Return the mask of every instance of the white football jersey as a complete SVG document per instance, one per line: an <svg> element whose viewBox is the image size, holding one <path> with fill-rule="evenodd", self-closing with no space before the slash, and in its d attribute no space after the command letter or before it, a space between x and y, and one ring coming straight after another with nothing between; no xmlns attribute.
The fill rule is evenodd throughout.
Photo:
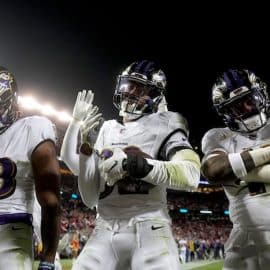
<svg viewBox="0 0 270 270"><path fill-rule="evenodd" d="M188 131L186 121L182 116L177 113L169 112L164 112L160 113L154 113L143 117L135 121L129 122L122 124L114 120L105 121L99 133L95 147L100 153L103 149L111 149L117 147L124 148L128 146L136 146L155 159L164 160L168 160L168 157L172 150L177 149L182 147L187 148L191 148L187 138ZM119 180L113 187L105 186L105 180L98 174L93 181L98 181L100 196L98 204L98 210L99 216L105 219L113 219L117 218L126 219L133 217L137 220L145 220L151 218L161 218L169 220L167 212L166 187L165 185L156 186L142 181L135 181ZM89 162L89 170L93 169L93 164Z"/></svg>
<svg viewBox="0 0 270 270"><path fill-rule="evenodd" d="M34 180L31 165L31 156L34 149L42 142L46 140L51 140L56 143L56 130L54 125L48 118L37 116L33 116L20 119L14 123L2 134L0 134L0 157L9 157L17 164L16 187L14 194L6 199L0 200L0 213L32 213L33 209L34 193Z"/></svg>
<svg viewBox="0 0 270 270"><path fill-rule="evenodd" d="M254 195L251 185L237 185L234 180L223 185L226 194L229 200L229 205L230 217L235 226L260 226L263 228L270 228L270 217L269 213L270 203L270 184L259 184L262 192L256 195ZM246 136L233 131L228 128L215 128L208 131L204 136L202 140L202 151L206 156L215 150L222 150L228 153L236 153L251 148L255 148L270 141L270 124L268 120L267 125L257 131L256 135Z"/></svg>

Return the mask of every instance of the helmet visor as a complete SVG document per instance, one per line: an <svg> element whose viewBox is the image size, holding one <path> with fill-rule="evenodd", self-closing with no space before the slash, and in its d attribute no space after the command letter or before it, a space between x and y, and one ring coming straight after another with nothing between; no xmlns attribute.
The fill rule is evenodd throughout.
<svg viewBox="0 0 270 270"><path fill-rule="evenodd" d="M120 77L118 87L119 92L126 94L132 95L140 97L145 96L149 96L150 98L154 98L159 95L159 94L155 87L146 83L145 83L141 80L134 79L131 77Z"/></svg>
<svg viewBox="0 0 270 270"><path fill-rule="evenodd" d="M238 119L245 119L254 115L258 114L264 106L264 100L260 92L256 91L248 91L243 94L239 95L236 96L220 105L220 109L219 112L225 115Z"/></svg>

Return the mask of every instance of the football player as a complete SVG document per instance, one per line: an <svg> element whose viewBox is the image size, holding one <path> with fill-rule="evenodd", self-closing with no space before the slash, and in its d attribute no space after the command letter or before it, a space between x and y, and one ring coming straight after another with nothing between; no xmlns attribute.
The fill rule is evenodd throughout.
<svg viewBox="0 0 270 270"><path fill-rule="evenodd" d="M233 224L233 228L225 247L226 251L224 270L245 269L250 270L254 269L261 270L269 269L270 261L270 217L268 213L270 206L270 149L269 142L270 136L269 113L269 98L266 84L252 72L248 70L237 70L229 69L218 78L212 89L212 101L217 112L222 118L227 127L210 129L202 139L202 149L204 156L202 163L202 173L210 182L222 184L229 201L230 218Z"/></svg>
<svg viewBox="0 0 270 270"><path fill-rule="evenodd" d="M42 217L41 220L41 231L43 246L42 260L39 265L39 270L48 269L46 270L54 269L54 259L57 247L59 234L59 217L60 213L59 198L59 189L60 179L59 166L56 155L55 143L56 139L55 127L47 118L36 116L21 118L19 113L17 99L17 85L13 74L4 67L0 67L0 165L0 172L2 183L0 189L0 269L6 269L15 270L19 269L28 270L32 269L33 259L32 220L33 206L35 194L41 206Z"/></svg>
<svg viewBox="0 0 270 270"><path fill-rule="evenodd" d="M118 78L113 99L116 107L119 111L120 119L105 121L102 125L95 143L86 139L87 129L92 129L91 125L87 126L83 123L81 127L82 139L80 150L79 171L78 183L81 196L85 204L90 208L97 206L98 218L92 235L81 252L72 269L77 270L95 269L99 270L134 269L132 270L153 269L175 270L180 268L178 252L171 228L171 221L167 210L166 189L193 189L198 186L200 175L200 160L188 141L189 130L186 121L180 114L168 111L164 97L166 85L166 80L164 72L152 62L144 60L132 63ZM77 119L77 107L82 111L81 106L77 106L77 99L72 116ZM162 105L159 112L159 103Z"/></svg>

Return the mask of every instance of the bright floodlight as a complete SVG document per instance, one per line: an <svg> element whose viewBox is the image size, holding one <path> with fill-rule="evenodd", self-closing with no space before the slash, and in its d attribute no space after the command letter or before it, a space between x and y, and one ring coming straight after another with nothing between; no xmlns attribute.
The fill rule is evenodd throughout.
<svg viewBox="0 0 270 270"><path fill-rule="evenodd" d="M35 98L31 96L27 96L25 97L19 96L18 99L19 105L20 103L22 107L26 109L31 110L39 109L41 105L42 104L40 104L34 99Z"/></svg>
<svg viewBox="0 0 270 270"><path fill-rule="evenodd" d="M58 112L57 115L58 119L64 122L68 122L71 121L72 117L66 112Z"/></svg>
<svg viewBox="0 0 270 270"><path fill-rule="evenodd" d="M46 115L56 115L57 112L55 110L51 105L48 104L43 106L42 105L41 112L42 113Z"/></svg>
<svg viewBox="0 0 270 270"><path fill-rule="evenodd" d="M66 122L72 121L70 120L72 119L71 115L66 112L62 111L60 112L54 109L52 105L48 104L44 105L40 104L35 98L31 96L27 96L25 97L19 96L18 99L19 104L23 107L22 108L29 110L37 110L41 113L45 115L56 117L61 121Z"/></svg>

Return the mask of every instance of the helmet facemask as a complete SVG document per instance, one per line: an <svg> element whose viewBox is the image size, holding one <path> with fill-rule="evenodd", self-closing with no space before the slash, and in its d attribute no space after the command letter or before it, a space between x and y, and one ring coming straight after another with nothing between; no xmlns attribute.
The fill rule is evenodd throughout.
<svg viewBox="0 0 270 270"><path fill-rule="evenodd" d="M266 110L266 103L265 99L260 91L256 90L249 90L245 86L245 90L243 92L227 101L217 106L217 110L223 117L227 124L234 123L231 127L238 127L236 128L245 132L251 132L256 130L260 128L265 125L267 121ZM239 92L239 89L234 90Z"/></svg>
<svg viewBox="0 0 270 270"><path fill-rule="evenodd" d="M152 113L157 111L158 105L162 99L163 95L160 89L153 85L147 82L148 81L139 80L130 76L119 76L114 97L114 104L119 110L119 115L125 117L136 119L141 116L147 114Z"/></svg>
<svg viewBox="0 0 270 270"><path fill-rule="evenodd" d="M225 123L230 129L244 133L251 133L263 127L267 123L269 104L270 106L268 95L266 88L266 84L261 81L255 74L246 70L240 71L229 70L228 72L223 75L225 80L219 79L213 88L212 97L215 109L222 118ZM232 88L230 84L235 84L239 82L241 86ZM234 78L227 79L230 77L234 76Z"/></svg>
<svg viewBox="0 0 270 270"><path fill-rule="evenodd" d="M2 71L0 67L0 134L4 132L18 117L17 93L17 88L16 83L12 74L5 69L3 70Z"/></svg>
<svg viewBox="0 0 270 270"><path fill-rule="evenodd" d="M113 100L115 106L119 111L119 115L126 119L133 120L137 119L144 115L157 112L158 110L158 106L162 99L163 99L166 85L166 77L163 71L156 66L153 62L146 60L142 60L140 61L136 61L126 68L118 78L114 95Z"/></svg>

